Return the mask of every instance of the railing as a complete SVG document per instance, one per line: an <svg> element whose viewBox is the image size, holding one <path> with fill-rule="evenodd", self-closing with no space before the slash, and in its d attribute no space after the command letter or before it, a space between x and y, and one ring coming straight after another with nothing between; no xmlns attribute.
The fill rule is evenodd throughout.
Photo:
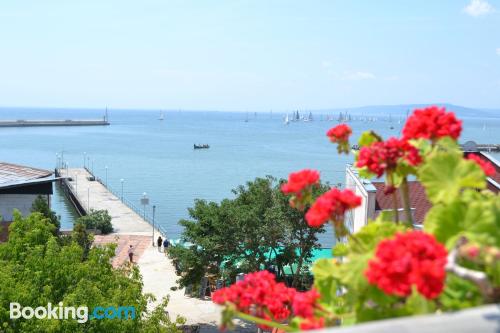
<svg viewBox="0 0 500 333"><path fill-rule="evenodd" d="M500 311L499 305L488 305L455 312L393 319L383 320L346 327L339 327L317 331L317 333L398 333L402 332L411 333L431 333L454 332L452 333L465 332L498 333L500 330Z"/></svg>
<svg viewBox="0 0 500 333"><path fill-rule="evenodd" d="M123 205L124 204L136 213L141 217L149 224L159 231L163 236L167 236L166 230L160 225L156 223L153 223L153 219L148 212L146 212L142 209L137 206L130 200L121 195L120 193L108 185L103 182L101 178L97 177L85 166L85 170L110 192L122 201Z"/></svg>

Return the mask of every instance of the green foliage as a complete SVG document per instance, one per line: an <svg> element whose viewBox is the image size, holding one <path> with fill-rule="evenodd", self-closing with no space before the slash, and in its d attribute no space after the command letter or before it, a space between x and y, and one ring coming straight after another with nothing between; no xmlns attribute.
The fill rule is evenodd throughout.
<svg viewBox="0 0 500 333"><path fill-rule="evenodd" d="M379 142L382 141L381 137L376 134L375 132L371 131L366 131L362 133L358 141L359 146L362 147L369 146L375 142Z"/></svg>
<svg viewBox="0 0 500 333"><path fill-rule="evenodd" d="M84 225L87 230L91 230L95 229L100 230L102 234L108 234L114 231L111 222L112 218L106 210L91 210L89 214L81 217L76 221L76 224L80 223Z"/></svg>
<svg viewBox="0 0 500 333"><path fill-rule="evenodd" d="M69 241L61 241L54 233L55 227L50 220L38 212L24 218L17 212L14 216L14 221L10 227L10 237L8 242L0 245L0 319L2 332L150 332L179 332L174 325L163 315L165 303L150 313L146 307L151 297L142 294L142 283L137 268L127 269L114 269L111 265L111 259L114 255L114 246L96 247L88 250L88 257L83 256L86 250L79 243L80 237L73 234L74 238ZM43 320L9 319L9 302L17 302L24 306L38 307L61 302L66 306L88 306L90 311L96 306L134 306L137 314L135 319L122 320L114 319L90 320L85 323L78 323L75 319L61 320L51 319ZM83 244L89 244L87 238Z"/></svg>
<svg viewBox="0 0 500 333"><path fill-rule="evenodd" d="M482 189L486 187L485 176L481 168L473 161L465 160L460 151L445 152L436 150L428 156L426 162L418 171L418 175L419 179L426 189L429 200L434 204L441 203L449 203L458 195L463 188L469 188Z"/></svg>
<svg viewBox="0 0 500 333"><path fill-rule="evenodd" d="M58 216L55 212L50 209L47 198L40 195L39 194L35 200L32 205L31 210L31 212L36 212L40 213L45 217L49 219L52 224L56 227L56 231L59 231L60 227L60 216Z"/></svg>
<svg viewBox="0 0 500 333"><path fill-rule="evenodd" d="M196 200L194 207L189 209L190 219L178 222L184 227L183 239L193 244L191 248L173 247L169 255L178 262L184 274L178 282L184 286L198 283L205 274L213 274L233 281L237 273L256 271L273 264L277 269L278 277L283 278L285 266L296 267L291 283L297 286L300 275L304 273L306 265L310 260L313 250L320 247L316 234L324 232L323 228L316 229L308 227L304 218L304 213L289 207L288 199L280 190L281 183L270 177L257 179L233 190L235 198L231 200L226 199L219 203ZM325 191L325 186L315 189L312 195L316 196Z"/></svg>

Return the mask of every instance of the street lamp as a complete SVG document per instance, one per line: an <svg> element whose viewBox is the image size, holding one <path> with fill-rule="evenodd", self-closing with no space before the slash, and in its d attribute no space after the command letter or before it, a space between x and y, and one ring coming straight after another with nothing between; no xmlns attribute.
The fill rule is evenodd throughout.
<svg viewBox="0 0 500 333"><path fill-rule="evenodd" d="M60 160L59 153L56 153L56 169L60 168L59 167L59 163L60 165L59 160Z"/></svg>
<svg viewBox="0 0 500 333"><path fill-rule="evenodd" d="M105 166L105 184L107 188L108 185L108 166Z"/></svg>
<svg viewBox="0 0 500 333"><path fill-rule="evenodd" d="M154 248L155 238L154 232L155 230L155 215L156 205L153 205L152 222L153 226L152 233L152 244Z"/></svg>
<svg viewBox="0 0 500 333"><path fill-rule="evenodd" d="M141 204L143 205L144 209L144 220L146 220L146 206L149 205L149 199L146 192L144 192L142 197L141 200Z"/></svg>
<svg viewBox="0 0 500 333"><path fill-rule="evenodd" d="M123 203L123 195L124 183L125 179L121 178L120 180L121 184L121 200Z"/></svg>
<svg viewBox="0 0 500 333"><path fill-rule="evenodd" d="M94 174L94 165L95 159L92 159L92 165L91 172L93 176Z"/></svg>

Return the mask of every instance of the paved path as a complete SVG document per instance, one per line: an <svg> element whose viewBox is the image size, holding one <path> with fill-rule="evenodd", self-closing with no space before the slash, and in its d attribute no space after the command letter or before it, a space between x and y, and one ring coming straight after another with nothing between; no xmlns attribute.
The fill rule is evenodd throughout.
<svg viewBox="0 0 500 333"><path fill-rule="evenodd" d="M94 243L98 244L117 243L116 253L112 263L115 268L129 261L127 252L129 244L134 246L134 260L139 267L143 280L143 293L153 293L157 300L149 306L153 307L159 303L164 296L170 295L170 302L166 309L173 321L178 315L186 318L188 325L200 324L202 333L217 332L222 309L207 299L205 300L184 296L184 289L172 290L173 287L177 287L176 281L178 277L171 261L163 252L159 252L157 247L153 247L151 237L152 227L137 214L123 203L100 183L96 181L90 181L86 178L91 175L83 168L79 169L61 170L61 176L73 178L70 184L80 203L83 207L97 210L104 209L111 215L114 232L108 235L96 235ZM238 332L255 332L255 326L246 324L238 321Z"/></svg>
<svg viewBox="0 0 500 333"><path fill-rule="evenodd" d="M143 220L144 219L126 205L122 203L120 199L113 194L103 185L97 181L89 181L88 178L90 175L84 168L72 168L59 171L62 177L71 177L72 181L69 182L80 203L86 210L90 209L99 210L107 210L112 218L112 222L115 234L140 235L148 236L152 234L152 228L150 224Z"/></svg>

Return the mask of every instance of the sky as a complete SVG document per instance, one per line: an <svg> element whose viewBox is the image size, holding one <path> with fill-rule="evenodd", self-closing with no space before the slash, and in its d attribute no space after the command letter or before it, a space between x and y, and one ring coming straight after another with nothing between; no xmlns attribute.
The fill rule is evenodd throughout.
<svg viewBox="0 0 500 333"><path fill-rule="evenodd" d="M312 109L415 103L447 103L480 108L500 108L500 0L408 0L404 1L366 0L216 0L87 0L83 1L51 0L0 0L0 106L41 107L67 107L249 111Z"/></svg>

